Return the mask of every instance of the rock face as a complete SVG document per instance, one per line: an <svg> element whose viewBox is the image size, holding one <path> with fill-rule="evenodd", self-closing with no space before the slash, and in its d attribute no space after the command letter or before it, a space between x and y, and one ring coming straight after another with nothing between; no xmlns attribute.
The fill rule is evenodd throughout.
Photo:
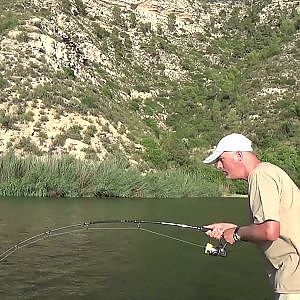
<svg viewBox="0 0 300 300"><path fill-rule="evenodd" d="M143 148L140 143L141 136L152 134L148 123L153 119L156 123L156 127L164 131L171 130L166 121L169 112L165 108L164 104L157 102L161 110L148 114L148 103L163 95L167 98L172 94L172 88L166 84L172 82L178 85L188 82L194 75L192 71L185 67L183 60L189 60L198 50L205 64L218 66L223 64L221 55L208 52L214 40L223 37L223 26L235 13L239 19L246 15L251 1L204 1L176 0L152 1L126 0L122 1L82 0L40 0L26 1L19 0L12 3L4 3L0 23L0 90L1 153L13 148L17 153L70 153L78 157L96 158L103 159L109 152L120 152L133 160L138 160ZM299 1L279 1L262 1L258 15L260 23L271 23L277 20L278 9L290 12L299 10ZM262 88L260 95L267 95L276 90L266 86ZM127 109L135 105L139 111ZM203 63L195 61L195 65ZM272 26L277 27L276 21Z"/></svg>

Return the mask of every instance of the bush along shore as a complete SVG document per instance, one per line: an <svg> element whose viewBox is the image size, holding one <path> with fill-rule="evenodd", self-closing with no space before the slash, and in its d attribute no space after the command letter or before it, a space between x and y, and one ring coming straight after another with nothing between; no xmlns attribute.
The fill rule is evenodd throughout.
<svg viewBox="0 0 300 300"><path fill-rule="evenodd" d="M179 169L150 172L143 173L129 165L128 161L115 157L111 157L103 161L84 161L76 159L70 156L54 157L56 156L38 157L33 156L24 158L17 157L13 154L5 154L0 159L0 196L26 196L49 197L129 197L150 198L197 197L220 196L222 193L222 184L218 178L211 169L200 169L196 171L186 171Z"/></svg>

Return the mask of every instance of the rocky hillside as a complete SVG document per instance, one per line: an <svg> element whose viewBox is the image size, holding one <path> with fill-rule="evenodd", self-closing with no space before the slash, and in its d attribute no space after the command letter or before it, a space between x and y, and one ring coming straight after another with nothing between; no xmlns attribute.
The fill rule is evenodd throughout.
<svg viewBox="0 0 300 300"><path fill-rule="evenodd" d="M159 0L111 0L0 0L0 97L1 153L11 150L22 155L31 153L39 155L69 153L81 158L103 159L109 153L126 155L134 164L142 164L146 161L153 167L190 164L196 157L201 157L206 149L226 132L237 131L247 133L263 148L289 147L291 153L299 154L300 110L299 84L300 68L300 1L272 0L259 1Z"/></svg>

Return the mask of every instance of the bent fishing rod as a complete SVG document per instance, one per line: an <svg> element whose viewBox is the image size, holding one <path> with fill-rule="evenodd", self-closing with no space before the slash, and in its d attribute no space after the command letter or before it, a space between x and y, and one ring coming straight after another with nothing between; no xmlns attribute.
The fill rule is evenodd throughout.
<svg viewBox="0 0 300 300"><path fill-rule="evenodd" d="M32 245L39 241L50 237L59 236L76 232L86 230L110 230L133 229L137 229L161 236L189 244L204 248L205 249L204 253L212 256L227 257L227 252L226 248L227 242L223 243L220 239L218 246L214 246L210 243L207 243L205 247L197 244L174 237L164 234L147 229L141 226L144 224L153 225L157 225L181 228L195 230L204 233L212 229L204 226L197 226L193 225L170 222L162 221L140 220L134 219L115 219L113 220L102 220L90 221L66 226L47 230L43 232L20 241L0 254L0 262L4 260L9 256L19 249ZM105 224L133 224L137 227L93 227L93 225L102 225Z"/></svg>

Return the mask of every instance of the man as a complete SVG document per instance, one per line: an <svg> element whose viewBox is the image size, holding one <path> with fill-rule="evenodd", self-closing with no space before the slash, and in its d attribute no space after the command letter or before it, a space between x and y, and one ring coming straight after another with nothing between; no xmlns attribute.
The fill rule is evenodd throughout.
<svg viewBox="0 0 300 300"><path fill-rule="evenodd" d="M250 212L253 222L254 223L246 226L240 226L230 223L217 223L206 226L213 229L206 233L210 236L219 240L222 236L230 245L240 241L255 242L263 251L269 264L268 269L268 273L274 289L275 295L275 299L286 300L300 300L300 192L298 188L288 175L280 168L270 163L262 162L258 159L253 151L251 141L246 137L240 134L233 133L221 139L212 154L203 161L206 165L215 163L217 168L225 173L226 177L230 179L242 179L248 181L248 192Z"/></svg>

